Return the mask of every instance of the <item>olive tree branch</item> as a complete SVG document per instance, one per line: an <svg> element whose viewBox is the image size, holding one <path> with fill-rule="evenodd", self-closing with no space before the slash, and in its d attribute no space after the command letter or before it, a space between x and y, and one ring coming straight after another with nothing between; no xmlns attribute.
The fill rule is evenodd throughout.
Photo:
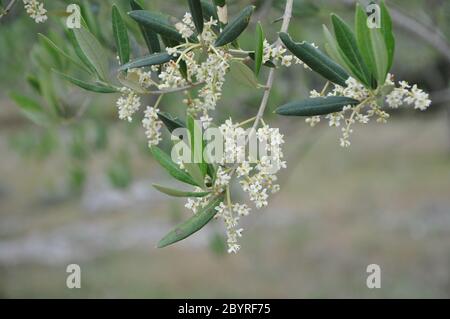
<svg viewBox="0 0 450 319"><path fill-rule="evenodd" d="M268 102L272 88L274 82L275 70L274 68L270 69L261 103L257 114L252 128L250 132L249 137L254 133L258 126L263 116L268 103ZM291 18L292 14L293 0L286 0L286 4L284 13L283 20L280 32L287 32ZM282 43L279 37L275 43L275 47Z"/></svg>
<svg viewBox="0 0 450 319"><path fill-rule="evenodd" d="M9 13L16 2L16 0L11 0L4 10L0 13L0 19L1 19Z"/></svg>

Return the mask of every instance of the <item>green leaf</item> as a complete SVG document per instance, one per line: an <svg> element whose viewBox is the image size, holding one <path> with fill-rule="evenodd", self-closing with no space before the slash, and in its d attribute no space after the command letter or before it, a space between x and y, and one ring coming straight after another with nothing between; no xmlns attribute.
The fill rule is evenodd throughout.
<svg viewBox="0 0 450 319"><path fill-rule="evenodd" d="M45 42L50 46L54 48L56 52L68 59L71 62L78 67L91 74L91 70L84 65L79 62L78 60L67 53L57 46L54 42L44 35L38 32L38 36Z"/></svg>
<svg viewBox="0 0 450 319"><path fill-rule="evenodd" d="M379 29L374 28L370 30L370 36L372 48L374 53L376 68L376 77L378 82L380 86L384 84L386 80L387 73L388 67L388 52L384 40L383 36Z"/></svg>
<svg viewBox="0 0 450 319"><path fill-rule="evenodd" d="M138 24L145 41L146 44L150 53L154 53L161 52L161 48L157 33L153 31L150 27L140 24ZM143 10L143 7L135 0L130 0L130 3L132 10Z"/></svg>
<svg viewBox="0 0 450 319"><path fill-rule="evenodd" d="M208 1L204 0L201 0L202 11L205 18L205 20L210 21L211 16L214 20L218 21L218 17L216 8L213 4Z"/></svg>
<svg viewBox="0 0 450 319"><path fill-rule="evenodd" d="M188 115L187 118L187 127L189 134L189 146L191 150L191 157L194 164L186 166L185 163L186 168L195 181L204 188L205 186L204 182L204 178L207 172L207 163L204 161L203 156L204 145L202 128L198 126L192 116ZM195 167L197 165L198 169Z"/></svg>
<svg viewBox="0 0 450 319"><path fill-rule="evenodd" d="M386 74L389 72L392 66L394 57L395 49L395 38L393 33L392 20L388 10L385 4L384 0L381 3L381 32L383 35L386 47L388 54L388 60Z"/></svg>
<svg viewBox="0 0 450 319"><path fill-rule="evenodd" d="M361 102L350 98L339 96L330 96L328 97L321 97L309 98L301 101L297 101L291 102L280 107L276 109L275 113L280 115L291 116L312 116L323 115L338 112L342 110L344 106L350 105L353 106L357 105Z"/></svg>
<svg viewBox="0 0 450 319"><path fill-rule="evenodd" d="M239 61L232 61L230 64L230 76L237 82L250 88L257 88L259 85L254 73L248 66Z"/></svg>
<svg viewBox="0 0 450 319"><path fill-rule="evenodd" d="M195 26L198 33L200 35L203 31L204 24L203 17L202 6L200 0L188 0L188 2L190 10L193 20Z"/></svg>
<svg viewBox="0 0 450 319"><path fill-rule="evenodd" d="M172 161L171 157L159 148L153 145L150 149L153 156L158 163L172 176L178 180L188 184L194 185L195 186L199 186L193 179L189 174L179 168L178 164L177 164Z"/></svg>
<svg viewBox="0 0 450 319"><path fill-rule="evenodd" d="M85 90L100 93L115 93L119 92L118 89L111 86L102 84L100 83L91 83L81 80L77 79L73 77L55 70L52 71L54 72L66 80L79 87Z"/></svg>
<svg viewBox="0 0 450 319"><path fill-rule="evenodd" d="M216 208L223 200L223 195L218 197L211 200L209 204L187 220L177 226L159 241L157 247L162 248L184 239L196 232L202 228L217 214Z"/></svg>
<svg viewBox="0 0 450 319"><path fill-rule="evenodd" d="M345 82L349 77L348 73L340 66L312 45L305 42L299 43L295 43L287 33L280 33L280 38L287 48L296 56L306 64L313 70L332 82L345 87L347 86Z"/></svg>
<svg viewBox="0 0 450 319"><path fill-rule="evenodd" d="M51 121L48 115L40 104L32 99L24 95L15 92L11 93L11 98L19 107L22 113L30 120L35 123L39 125L44 125L42 126L48 125Z"/></svg>
<svg viewBox="0 0 450 319"><path fill-rule="evenodd" d="M357 77L353 75L353 73L346 65L346 63L343 57L340 52L342 52L341 51L335 39L329 30L324 24L323 26L323 30L326 41L325 46L326 51L331 58L335 61L348 72L354 76L355 78Z"/></svg>
<svg viewBox="0 0 450 319"><path fill-rule="evenodd" d="M160 65L168 62L177 58L165 52L163 53L156 53L135 59L126 64L122 65L118 70L120 71L134 68L138 68L155 65Z"/></svg>
<svg viewBox="0 0 450 319"><path fill-rule="evenodd" d="M218 47L223 46L232 42L237 39L242 32L246 29L250 21L253 12L255 7L253 6L248 6L243 9L239 15L235 17L232 21L227 24L221 33L218 37L215 42L215 46Z"/></svg>
<svg viewBox="0 0 450 319"><path fill-rule="evenodd" d="M378 75L377 64L375 54L372 42L371 29L368 27L367 22L368 16L359 4L357 4L355 14L355 30L357 45L360 51L362 59L367 66L369 70L375 78L378 78L377 73Z"/></svg>
<svg viewBox="0 0 450 319"><path fill-rule="evenodd" d="M276 68L276 66L271 60L267 60L269 61L266 61L263 65L267 67L274 68ZM256 57L254 52L249 52L248 55L251 59L255 61Z"/></svg>
<svg viewBox="0 0 450 319"><path fill-rule="evenodd" d="M334 14L332 14L331 17L334 29L337 42L343 54L347 58L346 63L348 60L348 67L353 70L353 71L359 80L368 87L372 87L372 78L370 73L362 57L357 45L355 36L350 28L341 18Z"/></svg>
<svg viewBox="0 0 450 319"><path fill-rule="evenodd" d="M210 192L204 192L184 191L175 189L163 186L157 184L153 184L153 187L159 191L170 196L177 197L204 197L210 194Z"/></svg>
<svg viewBox="0 0 450 319"><path fill-rule="evenodd" d="M38 78L30 74L26 77L27 82L38 94L42 94L42 90L40 82Z"/></svg>
<svg viewBox="0 0 450 319"><path fill-rule="evenodd" d="M135 72L128 72L126 73L122 72L117 75L117 77L118 81L124 86L129 88L135 91L140 94L148 94L148 91L142 87L142 86L139 79L139 75Z"/></svg>
<svg viewBox="0 0 450 319"><path fill-rule="evenodd" d="M180 42L185 42L184 38L181 35L168 21L168 17L158 13L155 13L143 10L137 10L129 12L130 17L142 25L150 28L160 35L173 40ZM189 38L189 42L198 42L194 35Z"/></svg>
<svg viewBox="0 0 450 319"><path fill-rule="evenodd" d="M182 121L175 117L173 117L169 114L164 112L158 112L158 118L164 123L168 130L172 133L175 129L180 128L185 128L185 123L182 122Z"/></svg>
<svg viewBox="0 0 450 319"><path fill-rule="evenodd" d="M107 56L102 47L96 38L86 29L82 27L83 28L73 29L74 36L80 48L84 55L95 70L100 79L106 81L108 73L108 69Z"/></svg>
<svg viewBox="0 0 450 319"><path fill-rule="evenodd" d="M264 32L262 26L260 22L258 22L256 29L256 33L255 54L255 74L258 75L260 71L262 63L263 57Z"/></svg>
<svg viewBox="0 0 450 319"><path fill-rule="evenodd" d="M226 5L226 1L224 0L213 0L213 1L216 6L218 6L222 7Z"/></svg>
<svg viewBox="0 0 450 319"><path fill-rule="evenodd" d="M127 29L119 11L116 5L112 5L112 20L113 32L116 45L121 66L122 65L128 63L130 59L130 47Z"/></svg>

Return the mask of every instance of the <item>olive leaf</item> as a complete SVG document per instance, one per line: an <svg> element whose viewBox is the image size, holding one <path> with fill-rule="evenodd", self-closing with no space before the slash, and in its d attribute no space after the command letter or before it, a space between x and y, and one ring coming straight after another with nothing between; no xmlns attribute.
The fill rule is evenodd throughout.
<svg viewBox="0 0 450 319"><path fill-rule="evenodd" d="M135 10L128 13L130 17L140 24L150 28L162 36L179 42L184 42L184 39L177 29L171 25L168 21L168 17L162 14L158 13L151 12L143 10ZM194 36L189 37L189 41L194 42L198 42Z"/></svg>
<svg viewBox="0 0 450 319"><path fill-rule="evenodd" d="M381 3L381 32L383 35L386 47L388 54L388 61L386 75L390 70L392 66L394 57L395 49L395 38L393 33L392 20L388 10L385 4L384 0Z"/></svg>
<svg viewBox="0 0 450 319"><path fill-rule="evenodd" d="M232 61L230 64L230 76L237 82L250 88L257 88L259 85L254 73L248 66L243 63L239 61Z"/></svg>
<svg viewBox="0 0 450 319"><path fill-rule="evenodd" d="M160 42L159 41L157 33L152 30L152 28L141 24L138 24L142 34L145 42L149 51L149 53L154 53L161 52ZM135 0L130 0L130 5L132 9L133 10L137 11L138 10L143 10L143 7Z"/></svg>
<svg viewBox="0 0 450 319"><path fill-rule="evenodd" d="M267 67L274 68L277 66L270 60L269 60L267 61L263 64L263 65ZM249 52L248 55L254 62L255 60L255 52L251 51L253 52Z"/></svg>
<svg viewBox="0 0 450 319"><path fill-rule="evenodd" d="M191 150L191 157L194 164L186 166L185 163L186 168L190 173L196 182L204 188L204 178L207 172L207 164L203 158L203 152L205 145L203 138L202 129L196 123L192 116L188 115L187 118L187 127L189 134L189 146ZM197 177L195 179L194 175Z"/></svg>
<svg viewBox="0 0 450 319"><path fill-rule="evenodd" d="M258 75L260 71L263 59L263 54L264 36L264 32L262 26L260 22L259 21L256 28L256 32L255 53L255 74Z"/></svg>
<svg viewBox="0 0 450 319"><path fill-rule="evenodd" d="M42 90L39 78L38 78L31 74L29 74L26 76L26 80L27 82L34 91L40 95L42 94Z"/></svg>
<svg viewBox="0 0 450 319"><path fill-rule="evenodd" d="M203 31L204 24L203 17L202 6L200 0L188 0L188 2L190 10L193 20L195 26L198 33L200 35Z"/></svg>
<svg viewBox="0 0 450 319"><path fill-rule="evenodd" d="M182 240L186 238L199 230L205 226L217 213L216 207L223 201L223 195L219 195L221 196L216 197L209 202L209 204L187 220L177 226L159 241L157 247L161 248L165 247Z"/></svg>
<svg viewBox="0 0 450 319"><path fill-rule="evenodd" d="M53 72L75 85L85 90L94 92L99 93L115 93L119 92L117 88L111 86L106 84L96 83L91 83L81 80L60 72L56 70L53 70Z"/></svg>
<svg viewBox="0 0 450 319"><path fill-rule="evenodd" d="M318 97L310 98L300 101L296 101L288 103L276 109L275 113L280 115L291 116L312 116L323 115L337 112L342 111L343 107L349 105L354 106L359 104L360 102L357 100L346 97L338 96L331 96L327 97Z"/></svg>
<svg viewBox="0 0 450 319"><path fill-rule="evenodd" d="M210 194L210 192L204 192L184 191L175 189L163 186L157 184L153 184L153 187L159 191L170 196L177 197L204 197Z"/></svg>
<svg viewBox="0 0 450 319"><path fill-rule="evenodd" d="M182 121L175 117L173 117L169 114L164 112L158 112L158 117L165 125L169 131L170 132L172 133L175 129L179 128L183 128L185 127L185 123L182 122Z"/></svg>
<svg viewBox="0 0 450 319"><path fill-rule="evenodd" d="M209 21L211 17L215 20L218 21L218 17L216 7L209 1L205 0L201 0L202 11L204 16L207 21ZM216 25L215 30L218 30L218 28Z"/></svg>
<svg viewBox="0 0 450 319"><path fill-rule="evenodd" d="M349 68L353 70L358 79L367 87L373 87L373 76L369 71L366 64L365 64L357 45L355 36L350 28L341 18L332 13L331 18L335 34L336 40L341 50L340 53L342 53Z"/></svg>
<svg viewBox="0 0 450 319"><path fill-rule="evenodd" d="M355 14L355 32L357 45L360 51L363 60L367 66L370 72L378 78L377 73L377 65L375 53L373 49L372 41L371 30L367 24L367 15L360 5L357 3Z"/></svg>
<svg viewBox="0 0 450 319"><path fill-rule="evenodd" d="M120 71L134 68L138 68L155 65L160 65L168 62L172 60L176 59L176 57L165 52L163 53L156 53L135 59L121 66L118 70Z"/></svg>
<svg viewBox="0 0 450 319"><path fill-rule="evenodd" d="M56 52L68 59L71 62L78 67L82 69L88 73L92 74L91 69L90 69L83 64L78 61L75 57L73 57L60 48L50 39L44 35L38 32L38 36L45 42L50 46L54 48Z"/></svg>
<svg viewBox="0 0 450 319"><path fill-rule="evenodd" d="M51 119L44 109L39 103L32 99L26 96L16 92L12 92L10 96L13 101L17 104L21 111L28 119L37 124L43 126L47 125L51 123Z"/></svg>
<svg viewBox="0 0 450 319"><path fill-rule="evenodd" d="M182 182L196 186L200 186L194 180L191 176L184 171L180 169L179 165L172 161L171 157L162 150L156 146L152 146L150 149L153 156L158 163L173 177Z"/></svg>
<svg viewBox="0 0 450 319"><path fill-rule="evenodd" d="M107 56L104 51L102 47L96 38L86 29L86 28L82 27L73 29L73 33L75 37L77 43L84 56L92 67L95 69L96 73L100 79L106 81L108 73L108 69Z"/></svg>
<svg viewBox="0 0 450 319"><path fill-rule="evenodd" d="M112 19L113 33L117 49L120 62L121 66L122 65L129 62L130 58L130 47L127 29L117 6L113 4L112 9Z"/></svg>
<svg viewBox="0 0 450 319"><path fill-rule="evenodd" d="M332 82L342 86L347 86L345 82L349 77L348 73L340 66L315 47L305 42L299 43L294 42L287 33L282 32L278 35L286 47L296 56L313 70Z"/></svg>
<svg viewBox="0 0 450 319"><path fill-rule="evenodd" d="M248 6L242 10L240 14L227 24L223 30L219 35L215 42L215 46L218 47L223 46L232 42L238 38L239 36L247 27L255 7L253 6Z"/></svg>

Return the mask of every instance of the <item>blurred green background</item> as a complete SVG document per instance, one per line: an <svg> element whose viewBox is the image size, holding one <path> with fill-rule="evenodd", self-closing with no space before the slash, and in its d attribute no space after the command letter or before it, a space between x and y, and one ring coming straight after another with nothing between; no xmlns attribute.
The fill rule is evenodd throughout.
<svg viewBox="0 0 450 319"><path fill-rule="evenodd" d="M355 128L351 149L342 149L338 143L339 131L323 124L311 129L302 119L277 117L270 112L279 105L292 99L305 97L311 89L321 89L323 80L300 67L279 70L265 120L285 134L288 169L281 173L281 192L272 198L267 209L255 211L243 221L245 232L241 241L242 249L238 255L228 255L225 250L222 224L214 221L190 238L171 247L160 250L155 248L157 241L175 224L189 215L183 200L168 198L153 189L150 184L170 182L168 177L152 160L147 148L143 129L136 120L133 124L117 121L115 95L96 95L79 90L62 82L49 70L54 67L74 71L56 57L48 56L36 33L41 32L64 44L64 29L58 13L73 1L44 1L50 12L49 22L37 26L25 13L20 2L0 23L0 297L127 298L221 297L228 298L329 298L362 297L413 298L450 297L450 12L450 2L445 0L415 1L408 0L386 1L394 12L397 48L394 70L397 78L415 83L431 93L434 103L425 114L404 108L393 113L387 125L373 124ZM296 38L322 44L321 24L329 22L329 13L336 12L350 20L353 15L352 1L301 1L296 2L290 33ZM228 81L216 114L219 121L231 116L237 120L245 120L256 112L262 92L249 90ZM10 97L12 92L19 92L35 99L49 108L60 108L67 118L58 125L44 128L27 121ZM282 14L283 1L230 1L229 9L233 14L249 3L257 5L255 21L262 20L268 40L274 40L280 23L271 23ZM112 48L110 3L114 2L127 12L127 1L90 1L81 2L93 15L104 47ZM181 17L187 9L186 1L143 1L146 7ZM66 266L72 263L80 264L82 273L82 289L66 288ZM366 266L373 263L380 265L382 272L381 289L368 289L366 285ZM164 99L160 109L182 114L182 93ZM254 36L253 24L239 42L244 49L252 49ZM47 87L34 90L26 81L37 77ZM134 56L144 54L140 38L133 40ZM236 192L236 200L246 201L245 197ZM267 73L263 72L259 79L263 82ZM150 106L154 97L147 97Z"/></svg>

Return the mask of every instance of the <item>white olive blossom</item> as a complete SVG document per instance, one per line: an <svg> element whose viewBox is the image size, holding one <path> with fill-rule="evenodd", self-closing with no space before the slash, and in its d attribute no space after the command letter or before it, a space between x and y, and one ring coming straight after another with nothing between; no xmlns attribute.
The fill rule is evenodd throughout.
<svg viewBox="0 0 450 319"><path fill-rule="evenodd" d="M162 140L161 135L161 128L163 124L159 119L158 116L159 109L148 106L147 107L144 113L144 118L142 121L143 126L145 129L145 133L148 140L148 146L158 145L161 140Z"/></svg>
<svg viewBox="0 0 450 319"><path fill-rule="evenodd" d="M141 103L140 97L132 90L126 87L121 88L122 96L117 100L116 104L118 108L119 115L119 119L125 119L131 122L132 120L132 116L135 112L139 110Z"/></svg>
<svg viewBox="0 0 450 319"><path fill-rule="evenodd" d="M44 4L36 0L23 0L24 6L28 15L33 19L34 19L36 23L40 23L44 22L48 19L46 14L47 12L48 11L44 8Z"/></svg>

